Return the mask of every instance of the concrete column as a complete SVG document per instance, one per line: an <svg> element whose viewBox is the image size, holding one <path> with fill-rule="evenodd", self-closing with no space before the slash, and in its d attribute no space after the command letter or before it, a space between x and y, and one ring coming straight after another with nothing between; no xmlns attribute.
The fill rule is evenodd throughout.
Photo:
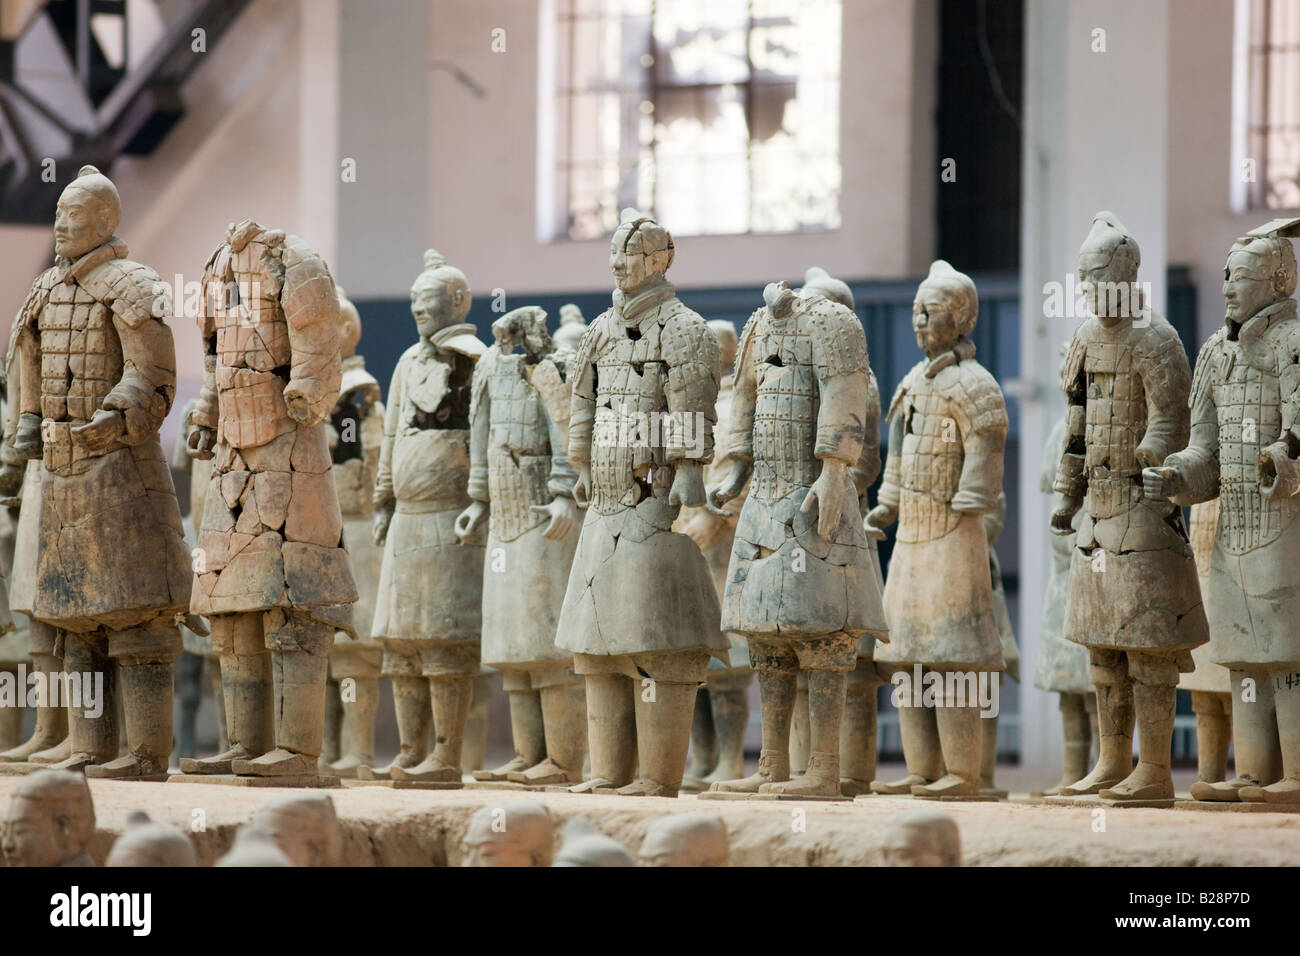
<svg viewBox="0 0 1300 956"><path fill-rule="evenodd" d="M1077 252L1095 212L1106 208L1117 214L1138 240L1143 258L1138 281L1149 284L1153 307L1164 313L1167 215L1166 194L1169 0L1133 4L1122 0L1064 0L1026 4L1021 294L1021 379L1009 388L1020 400L1022 447L1020 478L1021 619L1017 628L1023 659L1021 756L1025 765L1045 767L1043 784L1053 783L1052 770L1062 764L1062 734L1055 696L1033 687L1043 598L1051 561L1049 530L1050 500L1038 492L1042 447L1065 406L1057 384L1058 349L1078 325L1079 317L1046 315L1044 285L1077 274Z"/></svg>

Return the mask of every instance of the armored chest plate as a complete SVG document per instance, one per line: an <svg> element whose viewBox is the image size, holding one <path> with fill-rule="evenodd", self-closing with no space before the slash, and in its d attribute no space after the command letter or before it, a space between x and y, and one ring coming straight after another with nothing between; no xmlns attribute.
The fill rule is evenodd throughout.
<svg viewBox="0 0 1300 956"><path fill-rule="evenodd" d="M807 330L793 323L786 328L769 325L755 343L756 396L753 432L754 474L750 493L760 500L778 500L795 488L811 485L820 471L820 462L814 457L819 401L819 390L812 362L812 342Z"/></svg>

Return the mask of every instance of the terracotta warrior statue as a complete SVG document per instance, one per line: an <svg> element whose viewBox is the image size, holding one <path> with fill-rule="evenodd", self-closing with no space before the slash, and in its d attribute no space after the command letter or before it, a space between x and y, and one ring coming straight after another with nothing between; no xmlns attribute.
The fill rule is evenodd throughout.
<svg viewBox="0 0 1300 956"><path fill-rule="evenodd" d="M342 373L339 397L330 416L329 432L334 483L343 519L344 538L359 596L354 608L355 641L344 631L336 631L330 657L324 755L335 757L322 769L346 778L355 777L359 766L374 766L375 723L378 712L382 645L370 636L384 550L373 542L373 492L383 438L384 409L379 382L366 370L364 356L355 353L362 331L359 312L338 287Z"/></svg>
<svg viewBox="0 0 1300 956"><path fill-rule="evenodd" d="M1300 325L1297 321L1297 262L1290 237L1300 235L1300 220L1270 222L1234 242L1224 270L1225 323L1202 345L1191 389L1191 440L1173 443L1174 452L1143 473L1147 496L1187 505L1219 498L1220 510L1209 572L1207 603L1210 615L1211 661L1230 668L1233 738L1237 776L1228 782L1193 784L1191 796L1201 800L1300 803L1300 634L1295 627L1300 613L1300 463Z"/></svg>
<svg viewBox="0 0 1300 956"><path fill-rule="evenodd" d="M643 866L668 867L728 867L729 851L726 824L720 816L701 813L674 813L657 819L650 824L638 853L639 864Z"/></svg>
<svg viewBox="0 0 1300 956"><path fill-rule="evenodd" d="M559 324L554 337L555 344L558 349L576 352L579 347L587 328L582 311L576 304L566 303L559 308Z"/></svg>
<svg viewBox="0 0 1300 956"><path fill-rule="evenodd" d="M1229 747L1232 740L1232 723L1231 678L1228 669L1213 661L1213 640L1192 650L1194 670L1181 675L1178 688L1189 692L1192 708L1196 720L1197 784L1220 784L1226 777ZM1220 498L1216 498L1192 505L1189 511L1188 532L1200 583L1200 589L1208 621L1212 622L1210 594L1210 569L1218 529Z"/></svg>
<svg viewBox="0 0 1300 956"><path fill-rule="evenodd" d="M1006 669L998 678L1003 684L1008 676L1019 684L1019 667L1020 657L1011 621L1005 593L1000 564L995 549L995 544L1003 529L1006 512L1006 494L998 495L998 508L983 515L989 554L989 567L995 618L997 622L1001 649ZM998 715L992 715L981 720L982 739L981 748L981 793L1004 798L1008 795L1006 790L997 789L995 775L998 751Z"/></svg>
<svg viewBox="0 0 1300 956"><path fill-rule="evenodd" d="M874 781L873 792L963 798L978 796L982 762L981 707L973 697L980 680L995 680L1005 666L994 607L984 515L997 509L1002 488L1003 458L1008 422L1004 400L995 378L977 361L970 337L978 318L978 294L970 278L938 259L917 291L912 318L917 345L927 356L907 373L891 400L887 416L890 432L885 472L877 503L866 519L867 529L878 534L895 521L899 522L884 598L891 643L877 650L876 660L913 678L918 671L934 674L934 706L911 706L906 693L898 717L908 775L895 782Z"/></svg>
<svg viewBox="0 0 1300 956"><path fill-rule="evenodd" d="M958 867L962 865L960 833L955 820L947 813L930 808L898 813L887 820L883 846L885 865L891 867Z"/></svg>
<svg viewBox="0 0 1300 956"><path fill-rule="evenodd" d="M565 377L573 353L557 352L546 328L545 310L525 307L508 312L492 324L494 343L474 368L470 413L470 464L468 492L472 501L456 521L456 533L465 541L480 533L485 516L489 523L482 592L483 663L501 671L509 702L515 757L494 770L473 773L478 781L509 780L536 785L580 782L586 750L586 707L582 678L574 673L572 653L556 647L556 630L581 523L572 495L575 475L567 454L569 395Z"/></svg>
<svg viewBox="0 0 1300 956"><path fill-rule="evenodd" d="M277 844L275 837L262 826L251 822L242 826L237 830L230 850L214 863L214 867L294 867L294 863Z"/></svg>
<svg viewBox="0 0 1300 956"><path fill-rule="evenodd" d="M334 805L329 795L321 792L296 792L270 798L257 808L252 819L253 825L269 833L284 854L298 867L332 867L342 865L343 836Z"/></svg>
<svg viewBox="0 0 1300 956"><path fill-rule="evenodd" d="M1207 641L1207 627L1192 553L1179 508L1143 492L1141 473L1187 443L1190 367L1174 328L1141 299L1136 282L1140 256L1137 242L1113 213L1099 212L1079 253L1079 281L1091 313L1073 335L1060 380L1067 399L1067 429L1055 487L1063 497L1051 521L1055 533L1070 535L1075 514L1083 508L1069 573L1064 629L1065 638L1088 647L1098 704L1101 755L1091 774L1059 791L1062 796L1095 794L1111 802L1170 806L1174 795L1169 765L1178 675L1192 669L1191 649ZM1134 770L1131 751L1135 720L1138 733L1139 763Z"/></svg>
<svg viewBox="0 0 1300 956"><path fill-rule="evenodd" d="M749 688L753 675L744 636L732 631L725 635L730 645L726 661L716 657L709 660L706 685L697 692L691 734L691 758L681 788L686 791L706 790L714 782L741 777L743 772L745 735L749 719ZM742 492L716 512L706 507L683 507L673 529L689 536L699 546L710 567L720 601L724 591L736 524L746 495ZM734 378L732 374L739 339L734 324L726 319L707 322L719 345L720 384L716 406L715 447L713 459L705 471L706 484L719 482L730 471L732 463L728 441Z"/></svg>
<svg viewBox="0 0 1300 956"><path fill-rule="evenodd" d="M182 831L174 827L153 822L145 811L135 810L128 815L124 831L116 840L105 862L105 867L198 867L198 857L193 843Z"/></svg>
<svg viewBox="0 0 1300 956"><path fill-rule="evenodd" d="M567 822L563 830L562 844L551 865L555 867L630 867L636 865L632 855L624 846L600 831L585 817L574 817Z"/></svg>
<svg viewBox="0 0 1300 956"><path fill-rule="evenodd" d="M84 775L64 770L40 770L22 779L12 791L4 825L0 830L0 851L9 867L94 866L88 848L95 831L95 815L91 792Z"/></svg>
<svg viewBox="0 0 1300 956"><path fill-rule="evenodd" d="M16 690L15 700L0 703L0 752L20 746L23 719L26 708L26 681L17 681L29 662L28 629L25 616L15 620L9 606L9 582L12 577L17 535L18 508L4 502L16 502L21 489L23 471L20 462L18 467L10 469L7 477L0 474L0 494L0 672L8 672ZM0 422L7 419L7 376L0 374Z"/></svg>
<svg viewBox="0 0 1300 956"><path fill-rule="evenodd" d="M473 814L464 841L463 867L551 867L554 853L554 828L549 812L539 802L519 801L496 807L485 805Z"/></svg>
<svg viewBox="0 0 1300 956"><path fill-rule="evenodd" d="M92 166L85 166L60 195L55 225L56 264L35 281L20 312L17 347L22 369L19 416L10 452L43 461L31 615L62 633L64 671L103 676L103 697L97 710L70 708L71 755L56 766L83 770L95 777L133 778L165 776L172 745L173 661L182 648L176 621L186 610L190 558L185 548L180 511L158 433L175 395L175 356L171 330L164 319L172 313L169 292L153 270L127 259L127 245L114 235L122 210L115 185ZM129 752L118 758L117 696L121 693Z"/></svg>
<svg viewBox="0 0 1300 956"><path fill-rule="evenodd" d="M1096 695L1091 683L1088 648L1064 639L1063 630L1068 576L1075 535L1052 534L1052 559L1041 619L1039 655L1036 664L1034 684L1038 689L1058 694L1064 734L1064 769L1060 781L1043 795L1057 795L1059 788L1073 783L1087 774L1097 743L1097 718ZM1064 446L1066 419L1062 416L1051 430L1043 452L1039 491L1052 497L1056 473ZM1077 511L1071 526L1077 531L1080 516Z"/></svg>
<svg viewBox="0 0 1300 956"><path fill-rule="evenodd" d="M336 403L341 379L337 293L326 264L301 238L246 220L232 226L205 266L199 327L206 351L201 398L190 416L189 449L196 458L213 457L213 468L197 543L191 610L209 618L213 646L220 657L229 749L212 757L181 762L182 772L227 773L314 781L322 743L329 655L336 630L352 631L351 605L358 597L343 542L341 516L332 476L328 419Z"/></svg>
<svg viewBox="0 0 1300 956"><path fill-rule="evenodd" d="M411 308L420 339L400 357L390 385L378 475L374 491L374 540L385 548L372 635L383 643L383 672L391 676L401 749L390 767L358 774L449 787L461 787L462 748L475 678L479 674L484 559L483 528L459 540L455 521L469 504L471 381L476 361L487 350L465 319L472 303L468 279L432 248L424 254L424 268L411 288ZM431 721L437 738L431 753L428 748Z"/></svg>
<svg viewBox="0 0 1300 956"><path fill-rule="evenodd" d="M708 658L728 648L718 626L720 611L708 566L696 543L671 530L681 506L700 506L705 500L703 469L713 455L713 431L718 382L718 343L702 318L679 300L665 275L675 256L672 238L663 225L628 208L613 236L609 263L617 284L612 306L589 327L568 379L573 383L568 454L579 470L573 498L587 511L558 626L557 646L574 654L575 671L585 676L591 779L573 789L610 790L625 795L676 796L683 778L696 690L705 676Z"/></svg>
<svg viewBox="0 0 1300 956"><path fill-rule="evenodd" d="M796 294L782 282L767 285L764 306L753 314L740 339L732 413L733 469L709 491L710 504L720 509L754 475L736 532L724 599L723 628L746 634L752 668L758 673L763 725L763 749L755 776L714 784L713 790L840 797L840 747L847 674L856 668L863 635L885 640L888 631L872 554L863 529L854 470L861 458L871 376L864 331L853 311L811 286ZM807 671L810 739L808 768L802 777L791 780L789 746L797 674Z"/></svg>

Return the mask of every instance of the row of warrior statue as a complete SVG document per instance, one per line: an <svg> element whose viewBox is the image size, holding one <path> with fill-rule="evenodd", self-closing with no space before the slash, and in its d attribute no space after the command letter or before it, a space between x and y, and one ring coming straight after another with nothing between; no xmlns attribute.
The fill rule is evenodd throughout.
<svg viewBox="0 0 1300 956"><path fill-rule="evenodd" d="M1017 676L1018 661L991 543L1001 528L1007 411L997 380L975 359L976 289L969 277L936 260L916 293L911 323L924 358L904 376L884 412L889 438L879 493L881 399L848 285L812 268L797 291L773 282L739 337L729 322L708 323L679 300L665 276L676 251L666 228L626 209L611 242L612 306L587 326L566 315L553 339L541 308L517 308L494 321L490 348L474 334L467 277L431 249L410 294L419 340L400 357L385 402L356 350L361 323L320 258L301 239L247 220L232 227L205 267L199 324L206 354L202 392L185 416L183 437L192 480L193 540L187 538L159 431L177 387L169 289L115 237L121 208L113 183L89 166L61 194L55 225L56 263L32 285L11 335L1 490L15 515L8 604L27 618L24 655L36 672L104 674L103 712L41 706L33 735L0 759L83 770L89 778L165 779L172 746L173 662L187 639L218 663L223 740L217 756L181 760L181 776L238 775L309 785L328 773L430 788L462 786L463 745L482 668L502 671L516 756L478 780L626 795L840 797L871 792L976 800L991 790L997 727L953 675ZM1099 291L1136 285L1139 246L1113 213L1098 213L1080 252L1079 275L1090 313L1066 347L1061 379L1068 410L1044 450L1044 491L1054 493L1055 556L1035 683L1061 695L1067 762L1057 794L1148 806L1170 805L1175 687L1191 689L1201 757L1196 799L1300 802L1300 638L1290 624L1299 610L1300 324L1296 324L1294 222L1271 222L1234 243L1225 270L1226 319L1192 367L1171 325L1145 302ZM906 777L875 782L876 689L898 672L926 676L925 705L898 708ZM391 678L401 750L388 767L375 767L373 741L379 676ZM763 744L756 774L742 776L748 683L758 673ZM342 687L345 746L326 748L326 718ZM887 584L876 545L897 524ZM1230 734L1239 775L1224 782Z"/></svg>

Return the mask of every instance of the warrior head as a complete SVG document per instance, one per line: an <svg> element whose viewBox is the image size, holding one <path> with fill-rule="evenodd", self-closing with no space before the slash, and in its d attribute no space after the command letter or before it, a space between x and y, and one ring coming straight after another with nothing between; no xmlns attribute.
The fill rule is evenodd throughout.
<svg viewBox="0 0 1300 956"><path fill-rule="evenodd" d="M722 370L720 376L730 374L734 365L738 344L738 338L734 323L729 320L711 320L707 323L709 328L713 333L719 345L719 362Z"/></svg>
<svg viewBox="0 0 1300 956"><path fill-rule="evenodd" d="M576 303L564 303L559 310L559 322L560 326L569 325L585 325L585 320L581 309Z"/></svg>
<svg viewBox="0 0 1300 956"><path fill-rule="evenodd" d="M918 346L931 358L949 350L960 340L970 335L976 325L978 314L978 295L973 281L966 275L954 269L945 260L936 260L932 264L925 280L920 284L914 301L912 322Z"/></svg>
<svg viewBox="0 0 1300 956"><path fill-rule="evenodd" d="M521 346L528 357L538 357L552 350L554 344L546 327L547 312L539 306L523 306L510 311L495 321L492 326L494 341L502 354L509 354L517 346Z"/></svg>
<svg viewBox="0 0 1300 956"><path fill-rule="evenodd" d="M153 822L145 811L136 810L127 817L125 830L113 845L106 862L106 867L193 867L198 865L197 853L190 839L178 829Z"/></svg>
<svg viewBox="0 0 1300 956"><path fill-rule="evenodd" d="M341 358L346 359L354 355L362 333L360 317L357 309L347 296L343 288L336 285L336 291L339 304L339 345Z"/></svg>
<svg viewBox="0 0 1300 956"><path fill-rule="evenodd" d="M928 809L900 813L887 820L883 849L887 867L952 867L961 865L961 844L959 831L955 819L941 811Z"/></svg>
<svg viewBox="0 0 1300 956"><path fill-rule="evenodd" d="M461 270L448 264L442 254L430 248L424 255L424 268L411 288L411 309L421 337L429 338L441 329L464 322L469 312L472 299L467 278Z"/></svg>
<svg viewBox="0 0 1300 956"><path fill-rule="evenodd" d="M1223 290L1227 321L1240 325L1263 309L1293 295L1297 286L1297 261L1291 240L1279 237L1244 236L1232 245L1225 267Z"/></svg>
<svg viewBox="0 0 1300 956"><path fill-rule="evenodd" d="M1113 213L1103 210L1094 216L1090 230L1080 249L1078 263L1080 287L1089 310L1105 324L1112 325L1122 319L1138 315L1142 307L1136 281L1140 262L1140 250L1134 237Z"/></svg>
<svg viewBox="0 0 1300 956"><path fill-rule="evenodd" d="M634 209L629 208L622 211L619 225L611 239L610 268L615 278L618 289L627 295L632 295L664 276L674 259L674 243L668 231L657 222Z"/></svg>
<svg viewBox="0 0 1300 956"><path fill-rule="evenodd" d="M92 798L85 776L65 770L43 770L23 778L11 794L1 849L9 866L49 867L66 864L84 852L94 834L95 818Z"/></svg>
<svg viewBox="0 0 1300 956"><path fill-rule="evenodd" d="M293 794L269 799L256 810L252 822L270 833L281 850L296 866L339 866L342 850L342 833L332 800L325 794Z"/></svg>
<svg viewBox="0 0 1300 956"><path fill-rule="evenodd" d="M55 251L58 256L69 259L77 259L101 245L114 234L120 221L121 207L119 195L113 183L94 166L86 165L81 168L77 177L63 191L57 204L54 228Z"/></svg>
<svg viewBox="0 0 1300 956"><path fill-rule="evenodd" d="M483 806L472 816L464 841L465 856L462 865L468 867L549 867L553 854L553 826L548 810L538 803L522 801L499 807Z"/></svg>
<svg viewBox="0 0 1300 956"><path fill-rule="evenodd" d="M821 267L813 266L806 270L805 274L804 289L818 292L852 310L855 308L854 297L847 283L831 276Z"/></svg>
<svg viewBox="0 0 1300 956"><path fill-rule="evenodd" d="M668 867L726 867L729 855L726 826L721 817L703 813L670 814L655 821L649 826L638 854L640 865Z"/></svg>

